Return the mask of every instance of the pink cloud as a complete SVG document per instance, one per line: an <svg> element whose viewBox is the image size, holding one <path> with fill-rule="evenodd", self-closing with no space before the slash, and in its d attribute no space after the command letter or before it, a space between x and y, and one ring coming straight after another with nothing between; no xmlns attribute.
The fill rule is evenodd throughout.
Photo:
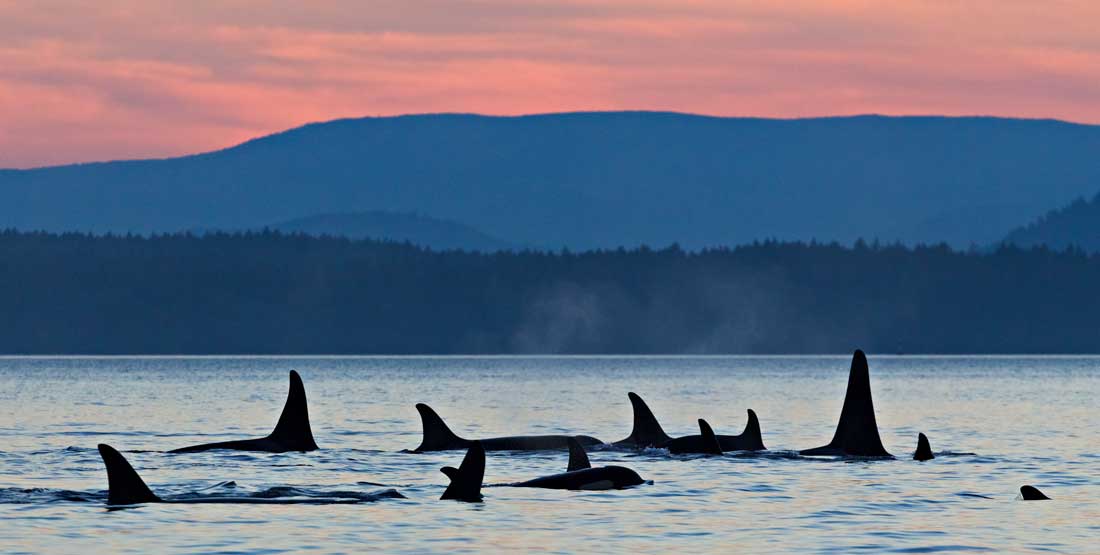
<svg viewBox="0 0 1100 555"><path fill-rule="evenodd" d="M214 149L307 122L343 117L448 111L505 114L594 109L656 109L724 115L794 117L860 113L990 115L1059 118L1100 124L1100 36L1093 25L1100 20L1100 3L1075 1L1037 4L1018 0L943 2L904 0L887 4L848 0L763 3L738 0L563 1L457 0L405 0L301 2L244 0L179 4L165 0L113 0L84 4L52 0L29 3L0 1L0 167L21 167L91 160L165 156Z"/></svg>

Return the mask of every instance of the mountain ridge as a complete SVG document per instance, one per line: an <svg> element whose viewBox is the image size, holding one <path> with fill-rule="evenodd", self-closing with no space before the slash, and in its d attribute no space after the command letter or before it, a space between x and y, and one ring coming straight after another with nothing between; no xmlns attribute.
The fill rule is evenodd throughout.
<svg viewBox="0 0 1100 555"><path fill-rule="evenodd" d="M790 119L743 118L637 111L494 116L455 114L354 118L312 123L215 151L171 158L107 162L0 171L0 225L22 229L157 232L196 228L251 228L321 213L374 210L418 213L467 225L512 243L581 249L679 242L687 247L742 243L763 237L851 241L860 236L913 243L946 241L956 246L996 241L1017 225L1079 196L1093 194L1100 172L1091 159L1100 146L1100 127L1066 121L973 117L864 115Z"/></svg>

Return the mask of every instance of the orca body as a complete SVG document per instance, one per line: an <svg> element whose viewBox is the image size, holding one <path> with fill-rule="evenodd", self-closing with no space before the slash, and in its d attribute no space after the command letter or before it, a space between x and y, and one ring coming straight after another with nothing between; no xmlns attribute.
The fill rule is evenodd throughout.
<svg viewBox="0 0 1100 555"><path fill-rule="evenodd" d="M865 354L860 350L856 350L852 360L846 394L837 428L830 443L821 447L800 451L799 455L810 456L847 456L870 457L889 457L893 456L883 448L877 428L869 379L869 370Z"/></svg>
<svg viewBox="0 0 1100 555"><path fill-rule="evenodd" d="M568 490L598 490L619 489L646 483L643 479L631 469L619 466L612 466L592 468L581 443L576 438L569 438L570 459L567 471L563 473L505 485L509 487L519 487ZM483 482L485 463L485 452L480 441L473 441L458 469L451 467L444 467L440 469L451 481L441 498L472 502L482 501L481 489Z"/></svg>
<svg viewBox="0 0 1100 555"><path fill-rule="evenodd" d="M318 449L312 434L309 420L305 390L301 377L297 372L292 370L289 375L290 385L287 399L278 421L272 433L263 438L229 441L191 446L173 450L168 453L190 453L218 449L280 453L293 451L306 452Z"/></svg>
<svg viewBox="0 0 1100 555"><path fill-rule="evenodd" d="M575 439L569 438L570 458L567 472L543 477L509 485L513 487L522 487L569 490L599 490L620 489L646 483L634 470L620 466L592 467L582 445Z"/></svg>
<svg viewBox="0 0 1100 555"><path fill-rule="evenodd" d="M635 448L639 449L650 448L666 448L675 453L702 452L706 447L702 435L692 435L674 438L667 435L645 402L635 392L629 392L628 396L632 405L634 417L633 428L629 437L611 444L617 447ZM751 451L766 450L762 437L761 429L757 415L752 409L748 409L748 422L741 435L717 435L716 437L723 452L730 451Z"/></svg>
<svg viewBox="0 0 1100 555"><path fill-rule="evenodd" d="M701 435L693 436L686 436L674 439L665 444L664 447L668 449L671 454L687 454L692 453L712 455L721 455L723 451L720 441L713 431L709 424L704 419L698 419Z"/></svg>
<svg viewBox="0 0 1100 555"><path fill-rule="evenodd" d="M558 435L514 436L471 440L462 438L453 433L439 415L426 404L419 403L415 406L421 417L423 429L422 443L412 452L422 452L469 449L477 442L484 451L501 451L505 450L524 451L564 450L568 448L568 441L574 436ZM583 445L600 445L603 441L589 436L575 436Z"/></svg>
<svg viewBox="0 0 1100 555"><path fill-rule="evenodd" d="M151 503L202 504L352 504L384 498L404 498L395 490L387 490L374 496L366 497L318 497L281 499L248 497L210 497L171 499L164 499L153 493L123 455L109 445L99 443L98 448L105 465L108 477L108 506L121 506Z"/></svg>
<svg viewBox="0 0 1100 555"><path fill-rule="evenodd" d="M924 433L919 433L918 438L918 445L913 457L916 461L924 461L931 460L935 458L930 447L930 443Z"/></svg>
<svg viewBox="0 0 1100 555"><path fill-rule="evenodd" d="M1020 488L1020 492L1023 500L1027 501L1036 500L1049 500L1050 498L1033 486L1025 485Z"/></svg>

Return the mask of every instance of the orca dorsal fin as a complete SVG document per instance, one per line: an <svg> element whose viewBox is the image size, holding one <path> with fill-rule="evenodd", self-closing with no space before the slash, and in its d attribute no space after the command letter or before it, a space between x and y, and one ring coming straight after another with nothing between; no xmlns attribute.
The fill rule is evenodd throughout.
<svg viewBox="0 0 1100 555"><path fill-rule="evenodd" d="M641 447L656 446L667 442L672 439L664 431L652 412L640 396L633 392L629 392L628 396L632 405L633 413L633 428L628 440Z"/></svg>
<svg viewBox="0 0 1100 555"><path fill-rule="evenodd" d="M1020 487L1020 492L1023 500L1049 500L1050 498L1033 486L1025 485Z"/></svg>
<svg viewBox="0 0 1100 555"><path fill-rule="evenodd" d="M741 436L745 442L745 446L744 450L754 451L767 449L762 440L762 434L759 420L753 409L747 409L748 419L746 426Z"/></svg>
<svg viewBox="0 0 1100 555"><path fill-rule="evenodd" d="M929 439L922 433L918 433L918 443L916 451L913 456L914 460L921 461L931 460L935 458L930 447Z"/></svg>
<svg viewBox="0 0 1100 555"><path fill-rule="evenodd" d="M279 443L290 451L310 451L318 449L313 436L309 420L306 396L303 382L298 372L291 370L289 374L289 391L283 410L275 427L268 438Z"/></svg>
<svg viewBox="0 0 1100 555"><path fill-rule="evenodd" d="M418 452L456 449L467 446L468 442L453 433L442 419L432 408L425 404L419 402L415 406L421 417L423 432L422 443L414 450Z"/></svg>
<svg viewBox="0 0 1100 555"><path fill-rule="evenodd" d="M99 443L98 448L105 465L108 477L108 505L126 505L162 501L148 487L124 456L109 445Z"/></svg>
<svg viewBox="0 0 1100 555"><path fill-rule="evenodd" d="M857 349L853 356L846 393L839 421L833 438L827 446L800 452L805 455L841 453L845 455L864 456L890 456L883 446L877 428L869 378L869 370L866 357L862 350Z"/></svg>
<svg viewBox="0 0 1100 555"><path fill-rule="evenodd" d="M717 437L710 425L703 419L699 419L698 423L700 430L702 441L702 452L713 455L721 455L723 452Z"/></svg>
<svg viewBox="0 0 1100 555"><path fill-rule="evenodd" d="M458 469L451 467L444 467L440 470L452 480L440 498L472 502L483 500L480 490L483 482L485 466L485 451L479 441L473 441Z"/></svg>
<svg viewBox="0 0 1100 555"><path fill-rule="evenodd" d="M569 472L591 468L591 464L583 447L575 437L568 437L569 455L569 460L567 470Z"/></svg>

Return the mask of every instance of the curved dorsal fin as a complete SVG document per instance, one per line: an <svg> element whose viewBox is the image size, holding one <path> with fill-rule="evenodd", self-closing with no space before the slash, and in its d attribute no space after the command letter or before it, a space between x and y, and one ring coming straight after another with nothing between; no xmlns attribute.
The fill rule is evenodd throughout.
<svg viewBox="0 0 1100 555"><path fill-rule="evenodd" d="M567 470L569 472L577 470L592 468L590 462L584 449L575 437L568 437L569 455L569 460Z"/></svg>
<svg viewBox="0 0 1100 555"><path fill-rule="evenodd" d="M721 455L723 452L719 441L710 425L703 419L699 419L698 422L700 430L702 442L702 452L714 455Z"/></svg>
<svg viewBox="0 0 1100 555"><path fill-rule="evenodd" d="M762 434L760 424L756 413L751 409L747 409L748 421L744 430L741 435L742 440L745 444L744 450L749 450L754 451L767 449L762 440Z"/></svg>
<svg viewBox="0 0 1100 555"><path fill-rule="evenodd" d="M162 501L148 487L126 459L116 450L107 444L99 444L98 449L105 465L108 477L108 505L124 505Z"/></svg>
<svg viewBox="0 0 1100 555"><path fill-rule="evenodd" d="M275 427L268 438L275 441L293 451L310 451L318 449L313 436L309 420L306 396L302 380L298 372L291 370L289 376L289 391L283 410Z"/></svg>
<svg viewBox="0 0 1100 555"><path fill-rule="evenodd" d="M916 451L913 458L918 461L923 461L930 460L935 458L930 447L929 439L922 433L918 433L918 443Z"/></svg>
<svg viewBox="0 0 1100 555"><path fill-rule="evenodd" d="M426 404L420 403L414 405L421 416L423 432L422 443L414 450L418 452L455 449L467 446L467 441L454 434L436 412Z"/></svg>
<svg viewBox="0 0 1100 555"><path fill-rule="evenodd" d="M482 501L482 496L480 491L483 481L485 466L485 451L479 441L473 441L458 469L451 467L444 467L440 470L450 478L451 482L440 499L450 499L464 501Z"/></svg>
<svg viewBox="0 0 1100 555"><path fill-rule="evenodd" d="M1033 486L1025 485L1020 487L1020 492L1023 500L1049 500L1050 498Z"/></svg>
<svg viewBox="0 0 1100 555"><path fill-rule="evenodd" d="M640 447L656 446L667 442L672 439L665 433L652 412L640 396L633 392L629 392L628 396L631 402L633 411L633 428L628 440Z"/></svg>

